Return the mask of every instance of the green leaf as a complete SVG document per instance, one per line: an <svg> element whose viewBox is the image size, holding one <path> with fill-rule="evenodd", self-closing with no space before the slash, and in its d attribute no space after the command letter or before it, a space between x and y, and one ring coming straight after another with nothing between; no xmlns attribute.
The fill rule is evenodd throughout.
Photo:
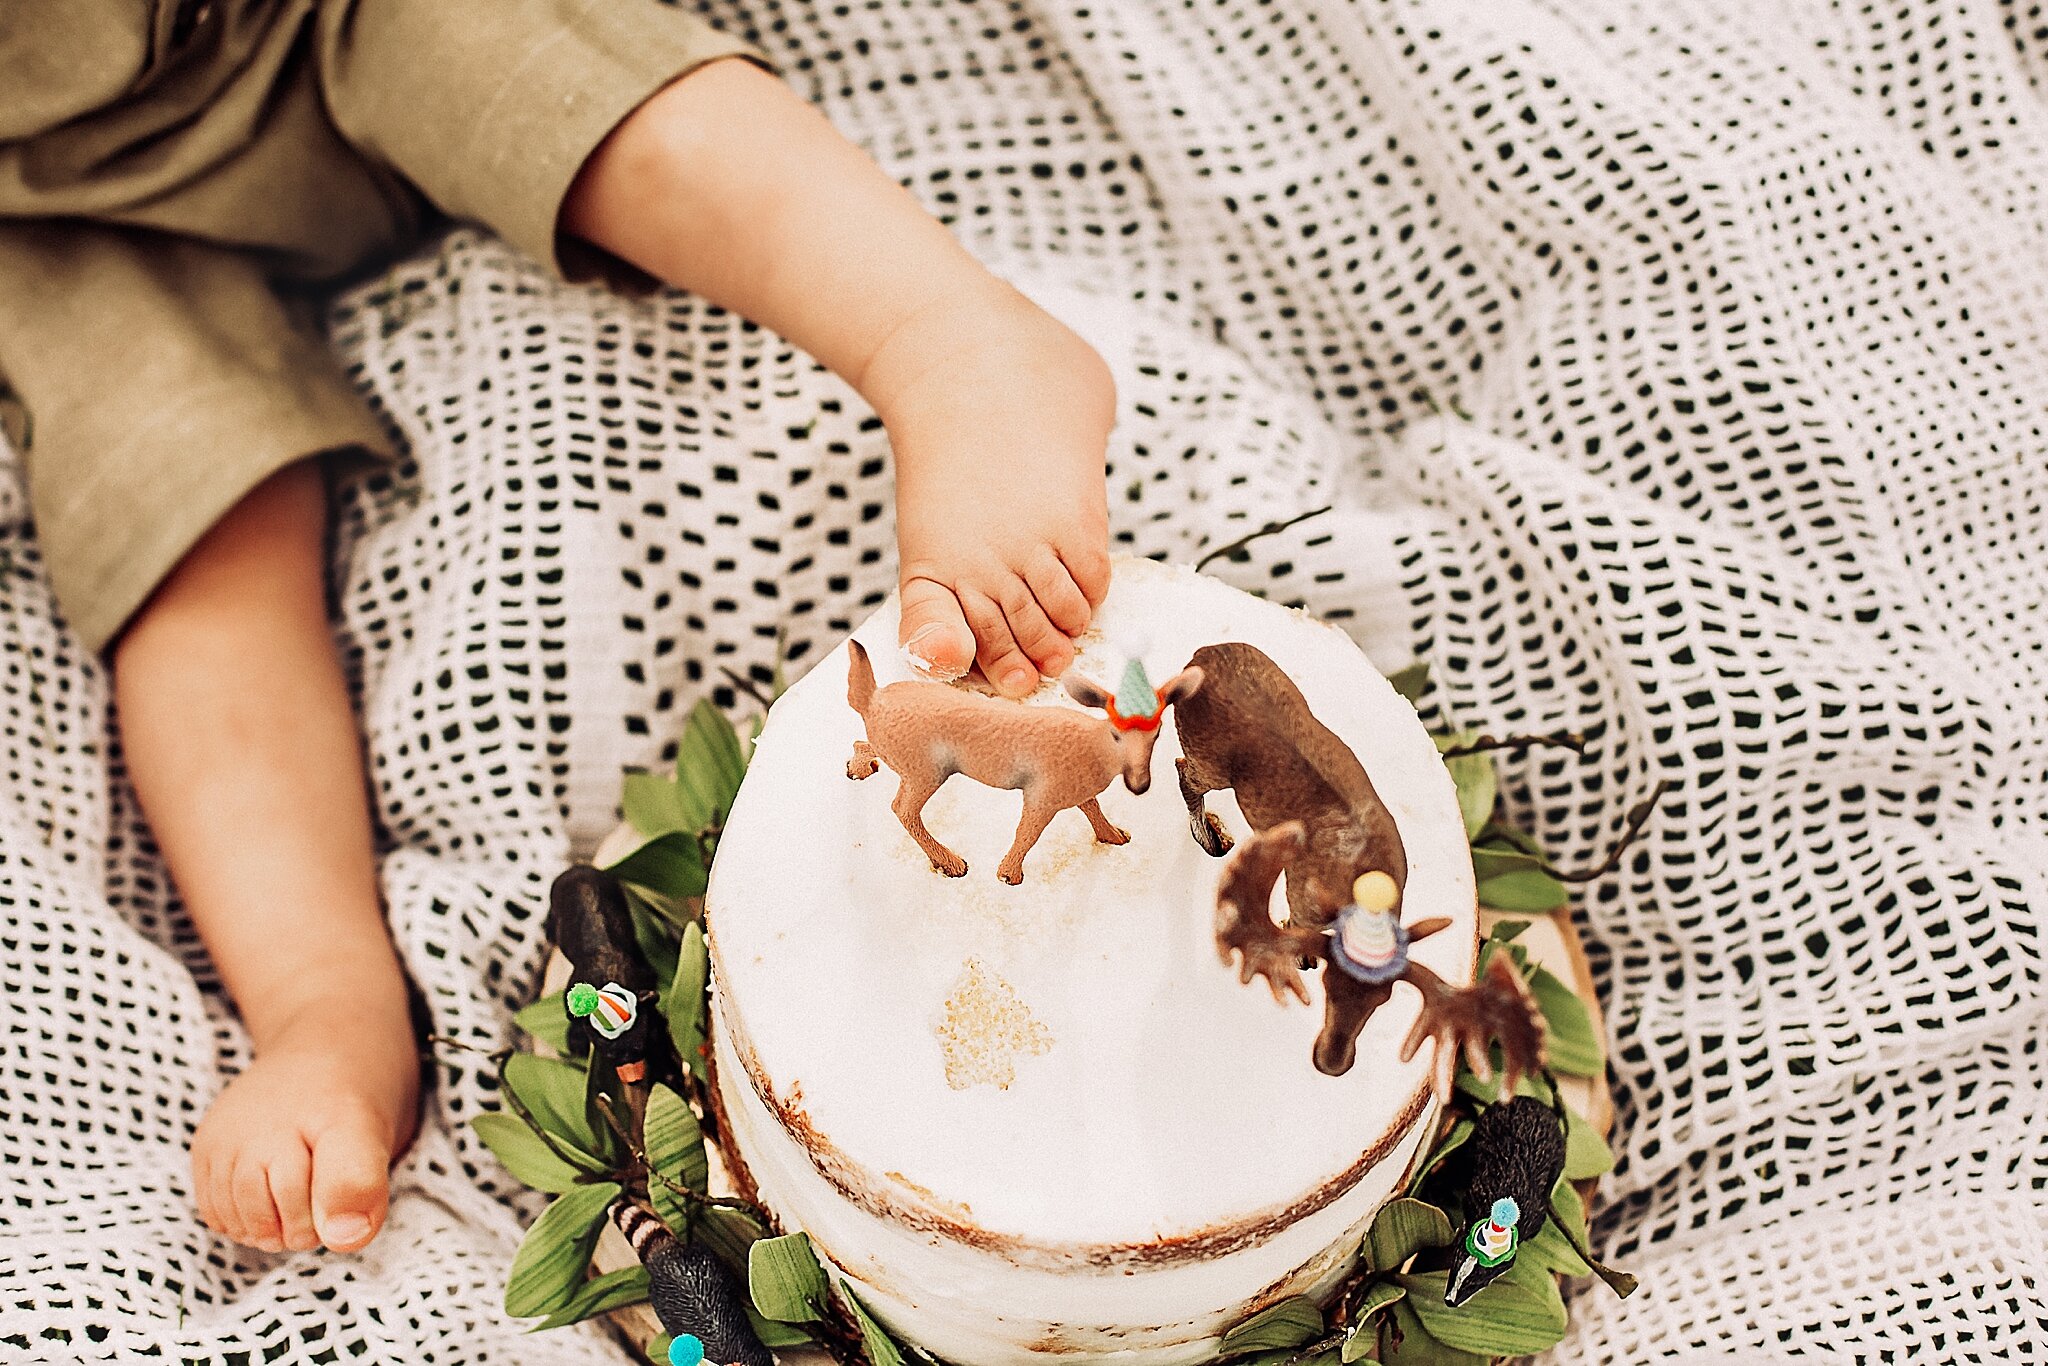
<svg viewBox="0 0 2048 1366"><path fill-rule="evenodd" d="M1517 1278L1512 1271L1479 1291L1463 1305L1453 1308L1443 1303L1448 1272L1439 1271L1399 1278L1408 1295L1403 1302L1435 1341L1459 1350L1490 1356L1520 1356L1545 1350L1561 1340L1568 1324L1565 1309L1555 1280L1543 1271Z"/></svg>
<svg viewBox="0 0 2048 1366"><path fill-rule="evenodd" d="M1417 1199L1404 1197L1389 1202L1376 1216L1364 1244L1368 1265L1375 1272L1396 1272L1416 1253L1427 1248L1448 1246L1455 1239L1455 1231L1448 1216L1436 1206Z"/></svg>
<svg viewBox="0 0 2048 1366"><path fill-rule="evenodd" d="M541 997L515 1014L514 1022L523 1032L545 1044L558 1054L565 1054L568 1050L569 1019L563 1003L563 993L558 991Z"/></svg>
<svg viewBox="0 0 2048 1366"><path fill-rule="evenodd" d="M1543 861L1536 856L1520 850L1498 845L1474 843L1471 850L1476 879L1482 882L1514 872L1540 870Z"/></svg>
<svg viewBox="0 0 2048 1366"><path fill-rule="evenodd" d="M814 1342L815 1338L808 1330L796 1325L783 1323L763 1317L749 1305L742 1305L743 1309L756 1336L763 1345L772 1349L806 1346Z"/></svg>
<svg viewBox="0 0 2048 1366"><path fill-rule="evenodd" d="M1529 913L1552 911L1567 904L1568 894L1563 884L1546 874L1531 870L1504 873L1478 882L1477 899L1481 905L1499 910Z"/></svg>
<svg viewBox="0 0 2048 1366"><path fill-rule="evenodd" d="M1588 1120L1567 1105L1566 1157L1562 1175L1568 1181L1586 1180L1611 1170L1614 1165L1614 1157L1608 1144Z"/></svg>
<svg viewBox="0 0 2048 1366"><path fill-rule="evenodd" d="M730 1207L712 1206L703 1210L694 1222L693 1240L706 1246L738 1275L746 1276L750 1268L750 1252L753 1244L767 1236L767 1231L757 1220L743 1211Z"/></svg>
<svg viewBox="0 0 2048 1366"><path fill-rule="evenodd" d="M624 1088L613 1063L601 1053L593 1050L585 1067L584 1120L596 1138L596 1152L611 1166L624 1161L628 1154L620 1131L630 1127L630 1114L622 1099ZM606 1109L618 1120L616 1124L606 1122Z"/></svg>
<svg viewBox="0 0 2048 1366"><path fill-rule="evenodd" d="M822 1319L828 1292L827 1281L805 1234L801 1232L754 1242L750 1250L748 1281L754 1307L766 1317L784 1322L807 1322Z"/></svg>
<svg viewBox="0 0 2048 1366"><path fill-rule="evenodd" d="M606 868L625 883L639 886L673 899L681 900L703 895L708 884L708 875L698 835L695 831L670 830L652 837Z"/></svg>
<svg viewBox="0 0 2048 1366"><path fill-rule="evenodd" d="M657 1001L666 996L676 969L680 925L668 919L666 911L653 895L640 887L628 884L624 888L637 948L654 973Z"/></svg>
<svg viewBox="0 0 2048 1366"><path fill-rule="evenodd" d="M1493 1356L1463 1351L1441 1342L1431 1335L1412 1307L1412 1296L1405 1296L1388 1310L1399 1341L1382 1359L1385 1366L1493 1366Z"/></svg>
<svg viewBox="0 0 2048 1366"><path fill-rule="evenodd" d="M870 1366L905 1366L906 1356L901 1346L871 1312L850 1287L843 1287L844 1296L852 1311L861 1332L865 1356Z"/></svg>
<svg viewBox="0 0 2048 1366"><path fill-rule="evenodd" d="M1335 1366L1339 1359L1337 1347L1332 1347L1304 1357L1300 1347L1268 1350L1245 1357L1234 1359L1233 1366Z"/></svg>
<svg viewBox="0 0 2048 1366"><path fill-rule="evenodd" d="M1389 682L1397 693L1412 704L1417 704L1427 686L1430 670L1428 661L1418 660L1387 676Z"/></svg>
<svg viewBox="0 0 2048 1366"><path fill-rule="evenodd" d="M1221 1351L1226 1354L1296 1348L1316 1338L1324 1330L1324 1316L1314 1302L1301 1296L1278 1302L1227 1331L1221 1339Z"/></svg>
<svg viewBox="0 0 2048 1366"><path fill-rule="evenodd" d="M1406 1290L1393 1280L1377 1280L1368 1284L1353 1313L1353 1325L1342 1344L1341 1361L1347 1363L1375 1359L1378 1339L1376 1317L1385 1309L1405 1296Z"/></svg>
<svg viewBox="0 0 2048 1366"><path fill-rule="evenodd" d="M668 1354L673 1340L671 1335L664 1332L657 1335L651 1339L643 1351L648 1362L660 1366L668 1366L669 1358Z"/></svg>
<svg viewBox="0 0 2048 1366"><path fill-rule="evenodd" d="M585 1108L586 1074L584 1066L561 1059L546 1059L520 1052L509 1057L503 1072L504 1084L532 1114L541 1127L590 1160L594 1168L602 1169L606 1164L601 1155L607 1150L591 1127Z"/></svg>
<svg viewBox="0 0 2048 1366"><path fill-rule="evenodd" d="M477 1135L516 1179L534 1189L557 1194L570 1190L584 1172L558 1155L522 1120L515 1115L502 1112L489 1112L473 1116L469 1123Z"/></svg>
<svg viewBox="0 0 2048 1366"><path fill-rule="evenodd" d="M748 764L736 732L729 720L708 699L701 699L691 711L680 739L676 769L678 787L683 789L689 810L707 813L697 822L698 828L718 823L729 810L743 779Z"/></svg>
<svg viewBox="0 0 2048 1366"><path fill-rule="evenodd" d="M624 816L633 829L650 840L665 834L680 832L694 837L702 827L702 822L692 822L690 813L683 809L681 792L671 776L630 770L623 777L621 806Z"/></svg>
<svg viewBox="0 0 2048 1366"><path fill-rule="evenodd" d="M1586 1208L1575 1186L1570 1179L1560 1175L1551 1195L1553 1214L1563 1222L1577 1244L1584 1245L1588 1242L1588 1228Z"/></svg>
<svg viewBox="0 0 2048 1366"><path fill-rule="evenodd" d="M1585 1242L1585 1210L1576 1188L1561 1175L1550 1194L1550 1206L1543 1226L1537 1236L1524 1242L1518 1252L1518 1266L1524 1259L1547 1272L1573 1276L1591 1274L1591 1268L1577 1252L1566 1232L1567 1228L1575 1231L1578 1243Z"/></svg>
<svg viewBox="0 0 2048 1366"><path fill-rule="evenodd" d="M569 1304L582 1285L591 1252L603 1226L606 1210L622 1191L618 1183L608 1182L578 1187L553 1201L527 1232L514 1257L504 1297L504 1310L514 1318L551 1314Z"/></svg>
<svg viewBox="0 0 2048 1366"><path fill-rule="evenodd" d="M1526 1260L1533 1266L1546 1272L1574 1276L1590 1274L1591 1268L1570 1245L1555 1218L1546 1217L1544 1225L1536 1236L1520 1244L1517 1256L1517 1265Z"/></svg>
<svg viewBox="0 0 2048 1366"><path fill-rule="evenodd" d="M1420 1189L1424 1182L1451 1153L1468 1141L1475 1129L1472 1119L1459 1116L1425 1160L1410 1182L1407 1194L1412 1196Z"/></svg>
<svg viewBox="0 0 2048 1366"><path fill-rule="evenodd" d="M1446 759L1445 764L1453 779L1468 838L1475 836L1491 820L1498 794L1497 775L1492 754L1483 752ZM1470 743L1478 737L1474 731L1458 731L1439 734L1433 737L1440 752Z"/></svg>
<svg viewBox="0 0 2048 1366"><path fill-rule="evenodd" d="M733 726L706 698L693 707L680 740L674 776L634 773L627 774L621 806L630 824L649 838L677 831L694 837L716 828L727 813L745 772L746 760Z"/></svg>
<svg viewBox="0 0 2048 1366"><path fill-rule="evenodd" d="M645 1301L649 1293L649 1278L645 1267L636 1264L588 1280L574 1294L567 1303L531 1330L537 1332L569 1325L624 1306Z"/></svg>
<svg viewBox="0 0 2048 1366"><path fill-rule="evenodd" d="M1547 858L1542 845L1529 832L1495 818L1482 830L1477 842L1519 851L1538 859Z"/></svg>
<svg viewBox="0 0 2048 1366"><path fill-rule="evenodd" d="M1505 943L1514 941L1530 928L1533 922L1526 920L1504 920L1496 923L1487 937L1490 941Z"/></svg>
<svg viewBox="0 0 2048 1366"><path fill-rule="evenodd" d="M1541 965L1531 965L1523 975L1544 1020L1549 1063L1554 1072L1575 1076L1590 1077L1600 1075L1605 1065L1604 1052L1585 1003L1569 986Z"/></svg>
<svg viewBox="0 0 2048 1366"><path fill-rule="evenodd" d="M707 1075L704 1028L707 1003L705 992L709 975L708 950L701 927L693 922L683 930L676 967L669 992L662 1002L662 1009L679 1061L701 1079Z"/></svg>
<svg viewBox="0 0 2048 1366"><path fill-rule="evenodd" d="M643 1147L649 1167L666 1181L650 1177L647 1191L656 1214L679 1236L686 1233L690 1221L688 1205L666 1182L675 1182L702 1194L708 1182L708 1159L696 1115L686 1101L666 1085L654 1086L646 1107L643 1124Z"/></svg>

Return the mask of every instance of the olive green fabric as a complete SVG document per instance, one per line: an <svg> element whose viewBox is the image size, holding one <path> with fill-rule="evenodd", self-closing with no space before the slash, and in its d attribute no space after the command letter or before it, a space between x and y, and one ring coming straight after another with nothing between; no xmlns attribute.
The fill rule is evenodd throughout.
<svg viewBox="0 0 2048 1366"><path fill-rule="evenodd" d="M613 127L660 87L709 60L765 57L686 10L646 0L8 0L0 6L0 385L9 435L23 448L39 535L60 605L92 648L104 646L189 547L248 489L293 459L338 449L389 454L388 439L316 336L272 290L271 280L319 284L365 269L411 246L435 211L484 223L564 276L645 283L625 265L558 235L559 208L584 160Z"/></svg>

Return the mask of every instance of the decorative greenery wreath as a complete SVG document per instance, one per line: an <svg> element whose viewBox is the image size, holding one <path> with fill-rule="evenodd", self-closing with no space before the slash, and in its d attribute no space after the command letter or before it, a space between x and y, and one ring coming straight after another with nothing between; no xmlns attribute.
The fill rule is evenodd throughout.
<svg viewBox="0 0 2048 1366"><path fill-rule="evenodd" d="M732 1277L752 1331L766 1347L819 1346L841 1363L893 1366L929 1356L894 1339L848 1286L827 1278L803 1231L781 1230L770 1212L742 1198L711 1194L708 1143L719 1142L706 1037L709 969L701 912L709 865L746 767L746 748L720 712L701 702L687 720L673 774L629 773L622 808L642 842L606 870L625 887L637 947L655 976L658 1016L642 1110L597 1048L571 1057L571 1016L559 991L519 1011L517 1023L553 1055L517 1050L494 1055L507 1110L475 1117L474 1129L517 1179L557 1197L531 1227L514 1258L504 1309L551 1329L648 1300L651 1280L644 1264L591 1276L592 1251L620 1197L649 1208L682 1248L707 1250ZM1370 1228L1357 1270L1324 1308L1302 1297L1275 1304L1225 1333L1218 1360L1260 1366L1377 1362L1389 1366L1467 1366L1543 1350L1560 1341L1568 1323L1559 1278L1596 1272L1625 1295L1634 1280L1597 1265L1586 1251L1582 1184L1609 1170L1613 1159L1601 1135L1557 1096L1554 1076L1526 1079L1519 1089L1554 1107L1564 1123L1565 1154L1545 1222L1505 1273L1456 1309L1445 1304L1446 1275L1470 1212L1462 1208L1461 1155L1498 1088L1461 1065L1434 1145ZM1534 839L1501 818L1492 750L1542 744L1577 748L1575 736L1513 737L1503 742L1459 730L1435 735L1457 789L1484 906L1511 912L1547 913L1567 904L1564 880L1585 881L1614 867L1622 846L1597 870L1559 874ZM1481 970L1494 953L1512 956L1545 1021L1550 1072L1599 1077L1606 1064L1585 1003L1514 941L1530 921L1500 921L1482 947ZM663 1335L647 1348L654 1361L693 1362L700 1351L693 1338L675 1346ZM1415 665L1390 680L1412 703L1426 686L1426 666ZM1656 798L1629 813L1632 838Z"/></svg>

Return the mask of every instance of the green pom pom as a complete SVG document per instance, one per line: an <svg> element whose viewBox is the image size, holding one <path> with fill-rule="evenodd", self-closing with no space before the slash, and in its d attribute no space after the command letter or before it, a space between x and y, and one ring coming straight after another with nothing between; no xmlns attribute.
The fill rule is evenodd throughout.
<svg viewBox="0 0 2048 1366"><path fill-rule="evenodd" d="M1158 711L1158 696L1146 673L1142 660L1133 657L1127 664L1115 701L1119 714L1128 717L1150 717Z"/></svg>
<svg viewBox="0 0 2048 1366"><path fill-rule="evenodd" d="M565 1002L570 1015L579 1018L589 1017L596 1009L600 998L598 990L587 983L576 983L569 988L565 997Z"/></svg>
<svg viewBox="0 0 2048 1366"><path fill-rule="evenodd" d="M702 1341L694 1335L686 1333L676 1336L671 1342L668 1354L668 1360L672 1366L697 1366L705 1360L705 1350Z"/></svg>

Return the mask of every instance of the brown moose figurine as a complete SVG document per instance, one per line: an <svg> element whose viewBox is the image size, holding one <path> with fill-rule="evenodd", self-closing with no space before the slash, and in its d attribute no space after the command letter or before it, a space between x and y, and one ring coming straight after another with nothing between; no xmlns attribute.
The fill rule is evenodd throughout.
<svg viewBox="0 0 2048 1366"><path fill-rule="evenodd" d="M1188 667L1201 671L1204 686L1178 708L1179 776L1194 838L1211 855L1229 854L1232 841L1203 803L1209 792L1230 788L1255 833L1226 865L1217 891L1217 947L1225 963L1238 962L1241 980L1264 976L1277 999L1309 1000L1300 965L1322 959L1325 1013L1313 1057L1318 1070L1335 1077L1349 1071L1364 1024L1391 996L1395 982L1406 979L1423 994L1425 1009L1402 1049L1406 1061L1426 1038L1437 1038L1435 1086L1446 1099L1458 1050L1463 1049L1476 1074L1490 1075L1489 1042L1500 1042L1508 1085L1543 1063L1543 1035L1526 988L1501 954L1472 989L1452 988L1423 965L1409 961L1409 944L1451 925L1439 917L1404 926L1399 922L1408 864L1397 826L1353 751L1313 715L1299 689L1271 658L1250 644L1230 642L1198 648ZM1289 921L1275 925L1269 909L1272 890L1285 872Z"/></svg>
<svg viewBox="0 0 2048 1366"><path fill-rule="evenodd" d="M1023 881L1023 860L1056 813L1070 806L1087 816L1098 842L1123 845L1130 837L1106 818L1096 799L1120 774L1134 795L1149 789L1151 756L1167 707L1183 705L1203 687L1203 670L1190 666L1134 705L1128 693L1119 699L1076 673L1066 675L1065 688L1083 706L1105 708L1108 717L1094 717L1065 708L1030 705L937 682L907 680L878 689L869 656L858 640L849 642L848 702L864 719L867 739L856 742L846 774L864 780L885 764L901 778L892 810L938 872L951 878L965 875L967 863L928 832L920 813L948 778L959 773L993 788L1021 790L1024 804L1014 840L996 873L1012 886Z"/></svg>

